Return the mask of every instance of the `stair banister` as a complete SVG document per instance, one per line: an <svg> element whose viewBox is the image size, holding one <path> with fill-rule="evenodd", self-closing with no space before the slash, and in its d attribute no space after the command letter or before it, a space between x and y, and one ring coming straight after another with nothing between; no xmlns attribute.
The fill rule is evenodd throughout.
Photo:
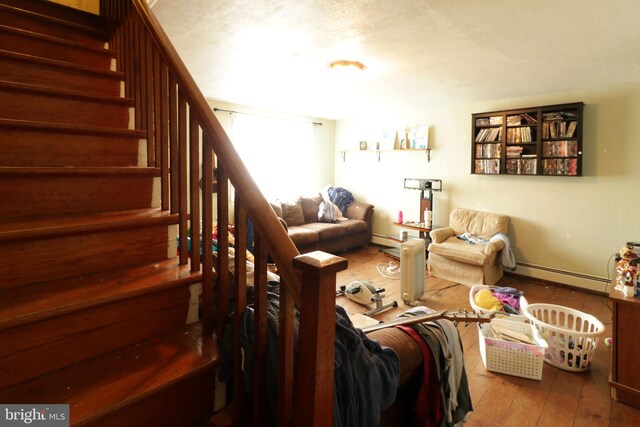
<svg viewBox="0 0 640 427"><path fill-rule="evenodd" d="M211 231L213 208L211 197L204 197L200 206L200 193L210 195L215 185L217 193L217 223L223 225L229 222L229 181L237 191L235 204L236 246L233 288L236 335L240 316L246 306L245 246L247 217L252 219L256 232L255 295L256 366L253 379L254 388L263 388L265 384L264 370L258 365L265 360L266 326L266 261L269 254L276 263L281 282L279 336L278 426L300 425L319 426L329 425L332 418L333 388L333 350L335 335L335 281L337 271L346 268L346 260L323 253L312 253L301 256L267 201L258 188L222 127L153 14L143 0L101 1L101 12L113 23L114 33L112 43L118 47L118 66L126 68L126 92L136 99L136 127L147 130L148 163L161 169L161 207L180 214L179 236L187 236L187 220L192 224L190 235L192 243L201 240L198 223L203 220L202 249L211 247ZM230 309L228 238L225 227L221 225L218 235L219 255L216 260L216 301L219 314L217 336L221 337L224 315ZM234 348L235 354L233 416L234 425L244 424L241 359L239 342L236 336ZM202 259L195 243L190 255L193 272L203 268L203 283L213 283L213 261L211 250L203 250ZM212 323L213 294L210 286L204 286L202 298L202 319L206 332ZM294 306L300 310L298 363L294 378ZM267 412L264 399L254 402L253 425L261 425ZM180 264L188 263L187 239L180 239ZM218 181L214 184L208 171L215 171ZM200 165L204 171L200 187L199 173Z"/></svg>

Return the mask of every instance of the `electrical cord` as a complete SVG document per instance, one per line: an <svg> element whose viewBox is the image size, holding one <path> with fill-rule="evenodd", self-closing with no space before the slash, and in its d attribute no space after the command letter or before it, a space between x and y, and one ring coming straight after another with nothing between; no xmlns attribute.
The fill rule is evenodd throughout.
<svg viewBox="0 0 640 427"><path fill-rule="evenodd" d="M400 266L395 263L391 261L387 264L383 263L378 264L377 267L378 272L384 277L389 279L396 280L400 280Z"/></svg>

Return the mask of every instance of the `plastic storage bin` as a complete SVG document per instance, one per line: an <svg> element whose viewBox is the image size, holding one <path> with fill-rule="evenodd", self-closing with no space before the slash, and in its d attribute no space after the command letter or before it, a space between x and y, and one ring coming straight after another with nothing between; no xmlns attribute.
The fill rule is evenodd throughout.
<svg viewBox="0 0 640 427"><path fill-rule="evenodd" d="M530 320L523 314L524 307L528 305L527 299L523 296L519 298L520 307L519 309L522 314L517 315L511 314L501 311L496 311L483 309L476 305L475 300L475 296L478 291L485 289L489 290L493 287L485 285L475 285L470 288L469 294L469 302L474 311L476 311L484 313L489 314L493 313L496 318L506 319L519 321L523 322L527 322Z"/></svg>
<svg viewBox="0 0 640 427"><path fill-rule="evenodd" d="M524 322L501 319L494 319L489 323L478 325L479 335L479 347L483 363L486 369L490 371L532 379L540 380L542 376L545 352L547 344L533 325ZM493 323L504 328L527 334L533 338L536 344L529 344L506 341L490 337L488 331Z"/></svg>
<svg viewBox="0 0 640 427"><path fill-rule="evenodd" d="M588 370L592 363L596 346L600 337L605 331L604 325L595 317L581 311L558 305L537 303L528 305L524 311L526 315L539 331L542 337L547 341L549 346L545 355L545 362L564 370L577 372Z"/></svg>

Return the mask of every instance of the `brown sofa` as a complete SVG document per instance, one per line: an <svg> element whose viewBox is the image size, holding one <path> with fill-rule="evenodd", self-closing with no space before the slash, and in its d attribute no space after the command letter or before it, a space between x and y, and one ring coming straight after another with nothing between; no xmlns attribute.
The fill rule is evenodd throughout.
<svg viewBox="0 0 640 427"><path fill-rule="evenodd" d="M338 218L336 223L318 222L318 211L323 200L321 196L303 196L291 201L275 201L270 203L278 217L282 219L290 237L301 254L316 250L320 250L331 253L367 244L371 241L371 223L374 209L373 205L360 202L354 202L346 209L346 213L343 218Z"/></svg>

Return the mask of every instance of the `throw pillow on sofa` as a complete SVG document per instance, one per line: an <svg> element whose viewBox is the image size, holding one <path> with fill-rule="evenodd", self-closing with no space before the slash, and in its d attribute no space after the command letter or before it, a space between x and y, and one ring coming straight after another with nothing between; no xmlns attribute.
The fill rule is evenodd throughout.
<svg viewBox="0 0 640 427"><path fill-rule="evenodd" d="M282 212L282 217L288 226L294 226L301 225L305 224L305 220L301 202L301 200L299 197L293 201L285 201L281 202Z"/></svg>

